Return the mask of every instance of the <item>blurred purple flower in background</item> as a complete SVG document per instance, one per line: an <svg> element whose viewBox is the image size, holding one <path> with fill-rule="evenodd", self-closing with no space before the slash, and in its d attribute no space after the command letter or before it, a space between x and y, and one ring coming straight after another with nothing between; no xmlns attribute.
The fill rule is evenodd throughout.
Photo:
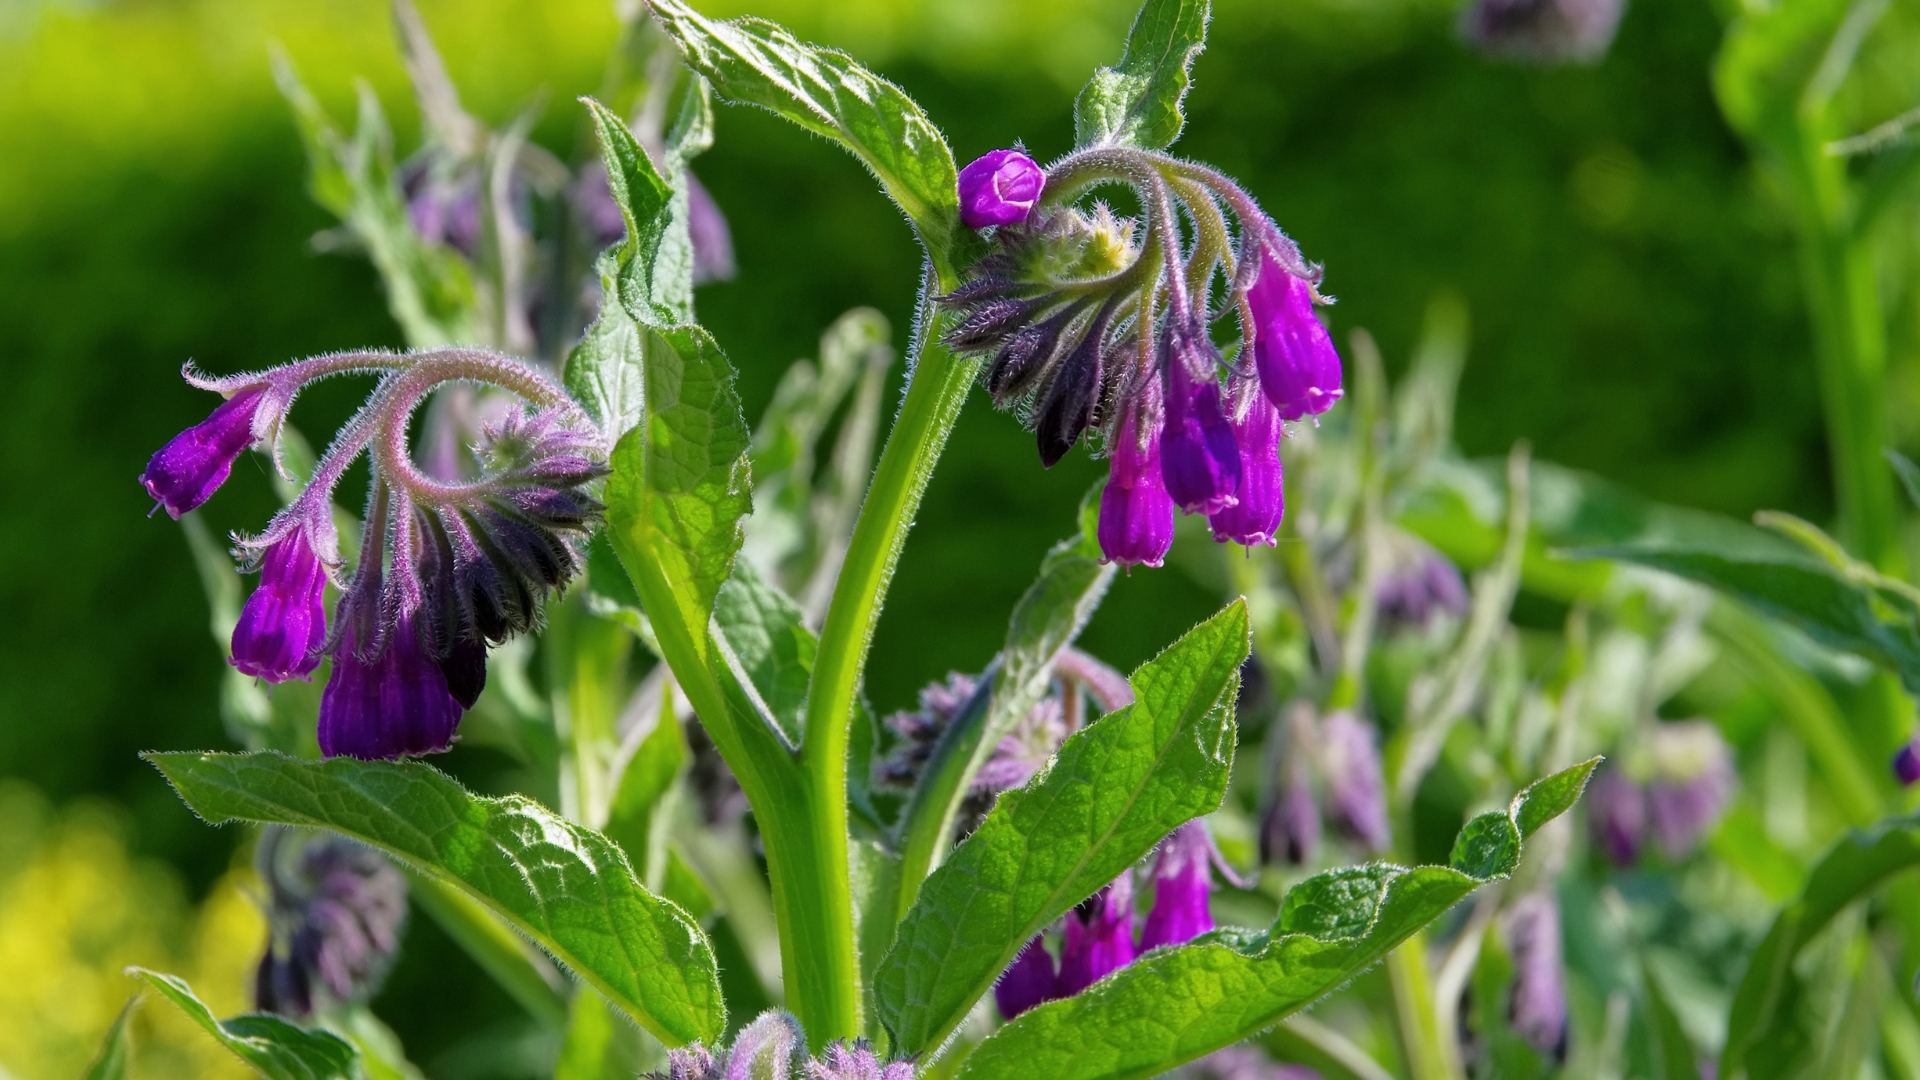
<svg viewBox="0 0 1920 1080"><path fill-rule="evenodd" d="M1321 724L1322 766L1326 784L1328 815L1334 827L1356 840L1373 853L1385 852L1390 842L1383 771L1375 726L1346 709L1328 715Z"/></svg>
<svg viewBox="0 0 1920 1080"><path fill-rule="evenodd" d="M1511 1027L1536 1049L1556 1060L1564 1060L1567 1048L1567 1002L1559 903L1550 886L1527 894L1514 901L1507 914L1507 933L1516 972L1509 1007Z"/></svg>
<svg viewBox="0 0 1920 1080"><path fill-rule="evenodd" d="M1463 10L1459 29L1464 40L1483 53L1542 64L1587 63L1598 61L1611 46L1626 0L1475 0Z"/></svg>
<svg viewBox="0 0 1920 1080"><path fill-rule="evenodd" d="M267 890L268 947L256 970L255 999L258 1009L295 1017L308 1015L319 1000L339 1004L363 1001L377 990L397 948L407 915L406 879L381 854L357 842L333 835L315 835L303 844L287 842L299 834L279 825L264 828L256 852L257 869Z"/></svg>

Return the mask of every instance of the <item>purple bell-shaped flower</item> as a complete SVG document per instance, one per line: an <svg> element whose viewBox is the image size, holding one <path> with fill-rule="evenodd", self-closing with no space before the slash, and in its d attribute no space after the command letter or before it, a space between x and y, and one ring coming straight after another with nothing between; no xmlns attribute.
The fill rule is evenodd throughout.
<svg viewBox="0 0 1920 1080"><path fill-rule="evenodd" d="M1161 438L1161 463L1166 489L1176 505L1189 514L1212 514L1235 505L1242 464L1233 429L1223 409L1219 384L1212 379L1213 347L1205 339L1170 334L1165 423ZM1195 374L1193 367L1199 366L1210 376L1203 379Z"/></svg>
<svg viewBox="0 0 1920 1080"><path fill-rule="evenodd" d="M1102 493L1097 534L1105 559L1123 565L1160 566L1172 544L1175 505L1166 488L1160 461L1160 441L1144 431L1137 409L1122 422L1110 451L1110 474Z"/></svg>
<svg viewBox="0 0 1920 1080"><path fill-rule="evenodd" d="M1195 819L1180 826L1162 843L1154 870L1155 894L1153 906L1145 922L1139 946L1142 952L1165 945L1180 944L1213 929L1215 925L1210 910L1212 869L1217 852L1203 820Z"/></svg>
<svg viewBox="0 0 1920 1080"><path fill-rule="evenodd" d="M1057 979L1054 960L1044 946L1043 936L1037 935L1021 950L994 987L995 1001L1004 1020L1010 1020L1028 1010L1062 995L1057 993Z"/></svg>
<svg viewBox="0 0 1920 1080"><path fill-rule="evenodd" d="M180 433L153 455L139 480L148 492L169 515L176 519L204 504L226 480L236 459L254 442L255 418L266 396L266 385L243 387L215 409L206 420Z"/></svg>
<svg viewBox="0 0 1920 1080"><path fill-rule="evenodd" d="M1107 975L1131 962L1136 954L1133 931L1133 911L1131 872L1121 876L1065 916L1063 940L1055 996L1068 997L1075 995Z"/></svg>
<svg viewBox="0 0 1920 1080"><path fill-rule="evenodd" d="M1594 841L1617 866L1628 867L1636 862L1646 834L1648 813L1645 791L1618 766L1610 763L1598 771L1589 785L1585 801L1590 832Z"/></svg>
<svg viewBox="0 0 1920 1080"><path fill-rule="evenodd" d="M1045 174L1035 161L1019 150L1003 149L990 152L968 164L957 176L961 219L968 228L978 229L1024 221L1038 201L1045 186Z"/></svg>
<svg viewBox="0 0 1920 1080"><path fill-rule="evenodd" d="M1237 405L1230 421L1240 456L1239 478L1234 504L1212 513L1209 518L1215 540L1251 546L1260 544L1275 545L1284 513L1284 495L1282 469L1278 450L1282 425L1277 411L1255 385L1243 384L1229 389L1228 399Z"/></svg>
<svg viewBox="0 0 1920 1080"><path fill-rule="evenodd" d="M1340 359L1328 331L1314 315L1312 286L1267 255L1246 298L1257 329L1253 347L1255 362L1264 391L1284 419L1290 421L1326 412L1343 394Z"/></svg>
<svg viewBox="0 0 1920 1080"><path fill-rule="evenodd" d="M322 696L317 738L323 755L377 760L439 752L448 749L464 710L451 691L440 663L423 648L411 613L403 613L380 642L370 651L359 646L359 636L350 624L334 656L334 669Z"/></svg>
<svg viewBox="0 0 1920 1080"><path fill-rule="evenodd" d="M231 661L242 673L276 683L310 675L318 665L327 632L324 593L327 583L326 572L304 528L297 527L265 549L260 582L245 603L231 638Z"/></svg>

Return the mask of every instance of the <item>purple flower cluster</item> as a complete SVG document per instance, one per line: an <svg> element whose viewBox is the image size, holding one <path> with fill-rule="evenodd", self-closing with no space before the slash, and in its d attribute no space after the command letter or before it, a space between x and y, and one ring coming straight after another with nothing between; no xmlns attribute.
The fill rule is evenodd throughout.
<svg viewBox="0 0 1920 1080"><path fill-rule="evenodd" d="M1624 0L1477 0L1463 8L1459 30L1466 41L1485 53L1542 64L1591 63L1604 55L1614 37L1624 6Z"/></svg>
<svg viewBox="0 0 1920 1080"><path fill-rule="evenodd" d="M1539 1052L1564 1061L1568 1039L1566 975L1563 960L1562 930L1558 900L1550 888L1527 893L1513 903L1506 916L1506 930L1516 972L1508 1009L1511 1028Z"/></svg>
<svg viewBox="0 0 1920 1080"><path fill-rule="evenodd" d="M1135 909L1131 871L1118 878L1062 918L1058 964L1045 946L1044 935L1037 936L1023 948L995 986L995 1000L1003 1017L1009 1019L1045 1002L1073 996L1152 949L1184 943L1215 928L1209 905L1215 868L1228 872L1202 820L1196 819L1177 828L1161 845L1152 873L1154 900L1137 943L1134 930Z"/></svg>
<svg viewBox="0 0 1920 1080"><path fill-rule="evenodd" d="M1261 847L1263 860L1298 865L1310 861L1319 843L1325 818L1338 833L1371 855L1386 851L1391 841L1383 768L1375 725L1344 709L1317 720L1311 707L1301 702L1291 710L1287 722L1285 751L1262 824Z"/></svg>
<svg viewBox="0 0 1920 1080"><path fill-rule="evenodd" d="M991 252L970 270L967 282L941 300L959 316L943 340L957 352L986 355L986 385L1000 406L1016 410L1035 432L1043 465L1052 466L1088 432L1099 434L1110 462L1097 535L1110 562L1159 566L1171 545L1175 510L1207 517L1216 540L1250 545L1275 543L1285 508L1278 448L1283 424L1325 413L1342 394L1341 364L1329 333L1315 315L1317 273L1240 187L1217 172L1146 151L1098 148L1076 153L1046 171L1018 150L995 150L960 173L962 220L974 228L994 227ZM1103 182L1131 185L1147 210L1144 224L1117 221L1103 205L1084 213L1069 202ZM1228 361L1210 336L1209 323L1224 316L1208 306L1216 269L1222 274L1241 329L1238 352ZM1183 206L1194 227L1183 237L1176 205ZM1239 221L1238 237L1229 233L1228 215Z"/></svg>
<svg viewBox="0 0 1920 1080"><path fill-rule="evenodd" d="M344 354L291 364L265 373L215 381L188 374L191 382L230 396L207 420L181 434L155 455L140 481L176 517L204 503L228 476L235 458L257 441L272 445L296 394L312 380L348 370L386 375L364 409L344 428L300 495L257 537L239 539L239 550L262 574L234 629L230 656L238 670L273 683L311 676L327 653L335 663L321 702L318 737L323 754L386 758L444 750L485 684L487 648L536 625L545 597L580 572L585 538L603 509L587 489L608 471L602 437L562 390L518 361L466 349L414 355ZM476 452L483 474L476 480L448 482L426 475L412 462L406 434L411 413L436 386L455 381L492 383L533 403L533 409L511 407L483 430ZM363 452L372 457L373 481L358 567L344 586L329 629L324 597L338 559L331 495L346 468Z"/></svg>
<svg viewBox="0 0 1920 1080"><path fill-rule="evenodd" d="M884 1061L866 1040L832 1042L818 1058L807 1058L804 1034L796 1018L780 1010L769 1010L740 1031L729 1048L711 1050L697 1043L669 1051L667 1072L650 1074L645 1080L914 1080L914 1064L911 1060Z"/></svg>
<svg viewBox="0 0 1920 1080"><path fill-rule="evenodd" d="M363 1000L375 991L397 948L407 912L406 879L379 852L338 836L315 837L303 846L289 846L290 830L272 825L263 833L256 856L268 896L269 945L256 971L255 998L259 1009L300 1018L314 1010L316 993L337 1004Z"/></svg>
<svg viewBox="0 0 1920 1080"><path fill-rule="evenodd" d="M1684 859L1719 820L1731 798L1736 777L1730 748L1710 721L1665 722L1654 726L1637 760L1649 762L1650 777L1638 781L1623 768L1610 765L1601 770L1590 785L1587 800L1589 828L1595 844L1619 866L1633 866L1650 834L1667 859Z"/></svg>

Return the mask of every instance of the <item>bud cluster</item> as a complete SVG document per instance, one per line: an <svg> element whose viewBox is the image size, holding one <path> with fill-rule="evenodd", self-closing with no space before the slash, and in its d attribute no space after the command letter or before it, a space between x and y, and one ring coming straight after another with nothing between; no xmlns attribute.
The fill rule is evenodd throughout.
<svg viewBox="0 0 1920 1080"><path fill-rule="evenodd" d="M270 941L256 971L255 996L258 1009L302 1018L315 1009L317 1001L343 1004L364 1000L376 990L398 946L407 911L406 879L374 849L336 835L315 836L303 845L288 842L298 834L284 827L270 825L262 834L255 858L265 887Z"/></svg>
<svg viewBox="0 0 1920 1080"><path fill-rule="evenodd" d="M866 1040L835 1041L817 1058L808 1058L804 1034L797 1019L782 1010L769 1010L739 1031L730 1047L710 1049L698 1043L670 1051L667 1072L650 1074L641 1080L913 1080L916 1073L911 1060L884 1061Z"/></svg>
<svg viewBox="0 0 1920 1080"><path fill-rule="evenodd" d="M324 356L259 373L212 380L187 371L190 383L229 396L207 420L181 434L156 453L140 480L174 518L203 504L225 480L238 456L251 445L274 448L294 397L315 379L346 372L380 373L383 379L361 409L342 429L299 493L258 536L237 538L237 551L262 574L233 631L231 661L243 672L271 682L310 677L326 654L334 663L321 703L318 739L324 754L379 759L444 750L485 684L487 648L538 625L544 600L581 571L586 537L603 510L591 489L607 472L605 438L550 377L517 360L476 350L447 349L413 354L358 353ZM413 462L408 437L411 416L432 390L456 382L505 389L525 401L483 428L474 452L481 474L473 480L447 481L428 476ZM334 526L333 493L348 467L364 453L370 458L371 485L357 565L345 575ZM331 583L341 589L329 629L324 594Z"/></svg>
<svg viewBox="0 0 1920 1080"><path fill-rule="evenodd" d="M1283 424L1323 413L1342 395L1340 362L1327 330L1314 315L1319 274L1237 183L1206 167L1137 148L1096 147L1071 154L1046 171L1017 150L994 151L959 174L963 222L992 230L990 251L942 301L957 317L944 342L957 352L987 356L984 381L999 406L1013 410L1035 431L1043 465L1054 465L1084 436L1096 436L1110 461L1110 477L1102 501L1098 538L1109 561L1159 566L1171 544L1175 509L1207 516L1216 540L1250 545L1275 543L1284 508L1278 446ZM1109 183L1129 187L1144 210L1140 220L1118 218L1106 204L1074 205L1086 193ZM1210 337L1210 325L1238 312L1238 338L1225 353ZM1225 285L1221 310L1210 306L1217 281Z"/></svg>

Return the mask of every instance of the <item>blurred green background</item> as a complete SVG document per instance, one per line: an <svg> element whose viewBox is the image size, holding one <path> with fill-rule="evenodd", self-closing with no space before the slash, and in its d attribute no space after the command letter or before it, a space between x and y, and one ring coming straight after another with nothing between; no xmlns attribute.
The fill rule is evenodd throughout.
<svg viewBox="0 0 1920 1080"><path fill-rule="evenodd" d="M226 746L215 708L220 661L184 538L133 482L150 452L207 408L176 374L186 360L222 373L346 346L401 344L369 266L313 250L311 235L332 222L304 194L302 148L267 72L270 43L282 44L329 107L346 117L355 79L366 78L394 115L402 154L418 128L384 5L376 0L0 0L0 350L8 420L0 434L0 776L26 780L55 805L106 805L132 853L176 866L190 898L207 894L243 837L197 823L136 752ZM1337 335L1365 326L1399 367L1436 292L1463 296L1474 321L1456 434L1467 454L1493 454L1526 437L1541 457L1601 473L1659 499L1740 514L1776 506L1822 521L1831 513L1815 384L1790 235L1712 99L1707 72L1722 26L1708 3L1631 4L1611 53L1598 65L1547 70L1488 61L1459 45L1453 5L1439 0L1217 0L1211 47L1198 64L1182 151L1238 175L1327 273ZM919 265L909 230L852 159L765 114L728 107L699 173L732 222L741 274L700 292L700 312L740 368L750 418L759 415L780 372L846 307L879 306L904 340ZM1116 55L1132 0L715 0L709 14L749 9L852 52L905 86L946 130L961 161L1018 139L1043 160L1069 148L1071 98L1091 67ZM1006 614L1100 467L1080 454L1043 473L1027 436L978 396L962 421L913 535L877 642L868 692L882 711L903 707L926 680L984 664L1003 636ZM533 102L545 103L537 139L569 159L584 147L577 95L593 91L617 27L609 0L420 0L468 108L495 123ZM1124 669L1144 658L1215 602L1167 569L1122 578L1083 643ZM445 965L464 963L422 919L381 1008L422 1062L448 1051L457 1022L444 1014ZM222 529L263 523L273 499L259 464L245 460L209 519ZM303 406L311 432L345 415L354 387L328 384ZM476 976L471 1008L512 1014Z"/></svg>

